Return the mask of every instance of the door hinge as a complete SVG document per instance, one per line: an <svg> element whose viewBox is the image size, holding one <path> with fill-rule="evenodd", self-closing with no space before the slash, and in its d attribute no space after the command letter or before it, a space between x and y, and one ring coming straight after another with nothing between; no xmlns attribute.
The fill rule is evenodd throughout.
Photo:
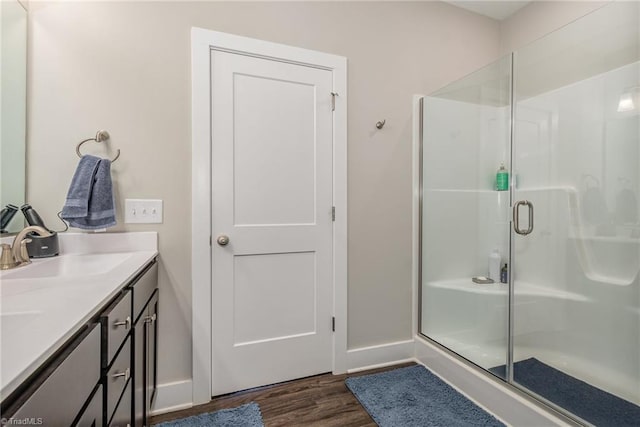
<svg viewBox="0 0 640 427"><path fill-rule="evenodd" d="M338 96L338 93L334 92L331 92L332 100L332 104L331 102L332 107L332 111L335 111L336 101L336 96Z"/></svg>
<svg viewBox="0 0 640 427"><path fill-rule="evenodd" d="M209 242L211 248L212 245L212 235L210 235L210 237Z"/></svg>
<svg viewBox="0 0 640 427"><path fill-rule="evenodd" d="M332 317L332 331L335 332L335 317Z"/></svg>
<svg viewBox="0 0 640 427"><path fill-rule="evenodd" d="M335 223L336 217L336 209L334 205L332 208L332 221L334 221Z"/></svg>

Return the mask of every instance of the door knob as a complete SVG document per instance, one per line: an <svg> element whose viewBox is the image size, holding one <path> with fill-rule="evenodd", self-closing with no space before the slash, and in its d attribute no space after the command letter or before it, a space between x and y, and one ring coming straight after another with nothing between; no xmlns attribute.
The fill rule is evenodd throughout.
<svg viewBox="0 0 640 427"><path fill-rule="evenodd" d="M230 241L228 236L224 235L220 235L217 239L217 243L221 246L226 246L229 242Z"/></svg>

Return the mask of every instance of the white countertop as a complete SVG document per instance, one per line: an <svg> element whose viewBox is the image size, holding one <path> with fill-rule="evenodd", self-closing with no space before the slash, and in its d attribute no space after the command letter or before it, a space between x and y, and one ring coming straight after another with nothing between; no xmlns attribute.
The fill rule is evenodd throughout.
<svg viewBox="0 0 640 427"><path fill-rule="evenodd" d="M121 288L157 255L157 233L153 232L135 233L108 233L98 234L66 233L60 235L60 257L33 260L33 264L16 269L0 272L0 399L4 399L15 389L117 294ZM52 266L62 266L55 275L51 275ZM66 266L73 266L69 271Z"/></svg>

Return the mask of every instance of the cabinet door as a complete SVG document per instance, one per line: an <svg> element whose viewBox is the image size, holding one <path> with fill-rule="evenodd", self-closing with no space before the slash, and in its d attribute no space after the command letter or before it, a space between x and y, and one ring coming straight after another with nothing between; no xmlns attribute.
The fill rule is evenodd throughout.
<svg viewBox="0 0 640 427"><path fill-rule="evenodd" d="M100 384L96 389L90 402L78 420L74 427L103 427L104 423L103 418L103 389Z"/></svg>
<svg viewBox="0 0 640 427"><path fill-rule="evenodd" d="M110 420L114 412L122 395L127 389L131 372L131 340L129 337L120 351L114 360L111 367L105 376L106 394L106 401L107 419ZM131 395L129 391L129 399L131 399ZM131 410L131 403L128 408Z"/></svg>
<svg viewBox="0 0 640 427"><path fill-rule="evenodd" d="M154 399L157 387L157 371L158 317L158 292L157 289L149 303L147 310L147 315L145 319L146 331L145 329L146 339L145 359L147 370L146 368L145 383L146 387L145 394L145 404L146 414L149 413Z"/></svg>
<svg viewBox="0 0 640 427"><path fill-rule="evenodd" d="M10 408L3 407L3 418L12 418L17 420L28 419L33 419L33 423L45 425L72 425L100 379L100 328L93 325L74 340L65 351L60 354L52 366L43 372L42 378L49 376L32 392L25 392L30 394L15 412ZM40 381L39 377L36 382Z"/></svg>
<svg viewBox="0 0 640 427"><path fill-rule="evenodd" d="M134 327L134 371L133 380L134 394L133 398L134 426L139 427L146 425L145 416L145 399L144 395L145 387L145 373L146 369L145 356L145 333L146 325L145 321L146 309L140 318L136 323Z"/></svg>
<svg viewBox="0 0 640 427"><path fill-rule="evenodd" d="M131 381L129 381L126 387L119 403L114 413L113 419L112 419L108 427L131 427L131 422L132 410L131 406L132 402L131 391Z"/></svg>
<svg viewBox="0 0 640 427"><path fill-rule="evenodd" d="M139 277L135 283L131 286L133 290L133 319L137 322L140 317L144 316L147 303L157 287L158 273L158 265L155 261L152 265L148 267L146 271Z"/></svg>

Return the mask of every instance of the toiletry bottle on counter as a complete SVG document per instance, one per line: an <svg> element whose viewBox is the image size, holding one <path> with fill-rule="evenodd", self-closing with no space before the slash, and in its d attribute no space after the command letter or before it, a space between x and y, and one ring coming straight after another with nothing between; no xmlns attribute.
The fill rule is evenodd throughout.
<svg viewBox="0 0 640 427"><path fill-rule="evenodd" d="M498 249L494 249L489 256L489 278L496 282L496 283L500 281L500 275L501 257Z"/></svg>
<svg viewBox="0 0 640 427"><path fill-rule="evenodd" d="M505 284L508 283L508 268L506 263L505 263L500 272L500 282Z"/></svg>
<svg viewBox="0 0 640 427"><path fill-rule="evenodd" d="M501 165L496 175L496 190L501 191L507 191L509 188L509 173L502 162Z"/></svg>

